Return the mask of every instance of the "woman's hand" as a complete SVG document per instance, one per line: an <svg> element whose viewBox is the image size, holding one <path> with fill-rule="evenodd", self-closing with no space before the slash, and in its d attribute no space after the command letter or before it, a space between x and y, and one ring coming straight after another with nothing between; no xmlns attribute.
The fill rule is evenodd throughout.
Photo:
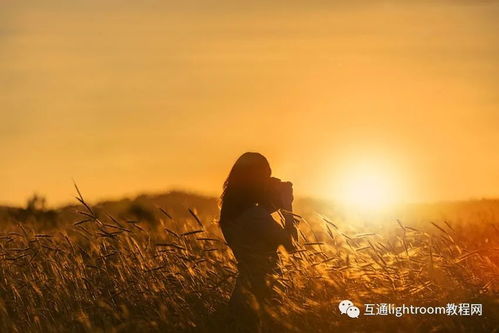
<svg viewBox="0 0 499 333"><path fill-rule="evenodd" d="M293 184L290 182L282 182L279 178L271 177L269 181L267 191L270 205L276 210L281 208L288 211L292 211L293 193Z"/></svg>

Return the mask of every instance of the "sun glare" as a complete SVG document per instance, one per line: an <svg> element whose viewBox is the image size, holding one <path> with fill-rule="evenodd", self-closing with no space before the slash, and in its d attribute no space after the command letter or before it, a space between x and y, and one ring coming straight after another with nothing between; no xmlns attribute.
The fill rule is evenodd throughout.
<svg viewBox="0 0 499 333"><path fill-rule="evenodd" d="M342 204L351 208L362 210L376 211L388 209L392 207L402 199L401 196L400 183L395 174L388 169L370 164L365 164L355 168L351 168L341 177L339 186L338 201Z"/></svg>

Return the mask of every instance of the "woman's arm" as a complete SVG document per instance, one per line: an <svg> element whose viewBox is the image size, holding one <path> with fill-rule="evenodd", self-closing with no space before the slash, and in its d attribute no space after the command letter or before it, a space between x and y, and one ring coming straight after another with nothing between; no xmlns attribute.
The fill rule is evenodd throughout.
<svg viewBox="0 0 499 333"><path fill-rule="evenodd" d="M281 210L282 215L284 218L284 229L287 234L288 234L289 240L289 249L286 245L287 250L290 251L296 250L296 247L294 243L298 241L298 230L296 226L296 221L293 215L292 211L286 210Z"/></svg>
<svg viewBox="0 0 499 333"><path fill-rule="evenodd" d="M276 220L268 211L262 211L260 216L253 218L252 224L255 231L263 241L268 244L271 248L275 246L282 245L290 252L296 250L294 243L297 239L297 230L294 224L292 213L281 211L281 223Z"/></svg>
<svg viewBox="0 0 499 333"><path fill-rule="evenodd" d="M293 210L292 203L294 199L293 192L293 186L291 182L286 182L283 191L281 194L282 209L281 207L280 212L284 220L283 227L279 226L279 233L281 233L280 242L289 251L293 251L297 249L294 243L298 240L298 231L296 226L296 222L292 212Z"/></svg>
<svg viewBox="0 0 499 333"><path fill-rule="evenodd" d="M285 190L282 194L283 207L281 210L281 212L284 217L285 222L284 227L291 236L293 242L298 240L298 231L296 225L296 221L293 215L293 209L292 204L294 199L293 190L293 185L291 182L287 182L288 187L286 185Z"/></svg>

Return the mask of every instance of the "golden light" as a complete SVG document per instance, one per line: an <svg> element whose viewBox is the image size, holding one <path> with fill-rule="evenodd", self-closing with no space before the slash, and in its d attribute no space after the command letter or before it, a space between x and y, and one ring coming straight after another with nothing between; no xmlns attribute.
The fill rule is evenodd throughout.
<svg viewBox="0 0 499 333"><path fill-rule="evenodd" d="M379 163L373 163L372 161L358 164L345 169L338 180L336 197L340 204L357 210L370 211L382 211L393 207L404 200L403 190L399 174L395 173L392 166L384 166Z"/></svg>

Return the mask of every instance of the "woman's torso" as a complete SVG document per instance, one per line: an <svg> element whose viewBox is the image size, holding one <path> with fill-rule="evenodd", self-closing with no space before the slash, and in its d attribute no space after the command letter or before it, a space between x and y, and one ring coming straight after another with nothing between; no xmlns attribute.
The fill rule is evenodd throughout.
<svg viewBox="0 0 499 333"><path fill-rule="evenodd" d="M240 271L248 270L254 273L270 273L275 267L277 263L277 249L279 245L279 239L273 236L273 232L276 228L280 228L278 223L266 209L260 206L255 206L247 209L239 216L222 224L222 231L227 242L232 250L237 261Z"/></svg>

